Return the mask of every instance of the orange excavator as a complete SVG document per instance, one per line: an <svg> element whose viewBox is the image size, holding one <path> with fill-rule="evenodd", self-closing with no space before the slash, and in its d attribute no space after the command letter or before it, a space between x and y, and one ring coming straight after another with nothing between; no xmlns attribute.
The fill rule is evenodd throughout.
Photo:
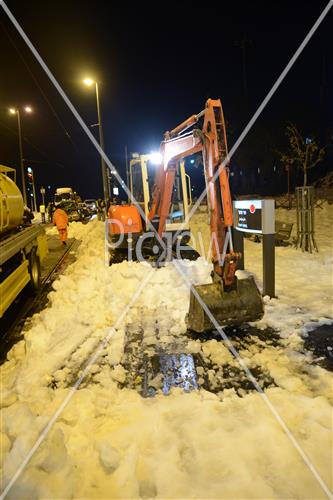
<svg viewBox="0 0 333 500"><path fill-rule="evenodd" d="M188 327L192 330L200 332L214 328L210 320L200 302L204 303L220 325L236 325L260 319L264 314L262 298L253 278L238 279L236 275L237 265L240 255L234 251L232 239L233 211L229 184L228 153L225 123L220 99L208 99L204 110L197 115L193 115L172 130L165 133L161 148L162 162L156 173L151 205L148 217L141 217L139 208L134 205L126 206L110 206L109 218L123 221L122 225L110 224L111 235L117 236L117 232L137 234L138 238L153 225L156 229L157 235L152 241L155 247L158 241L164 241L166 227L170 217L175 180L180 164L186 157L200 152L202 153L209 211L211 236L213 241L212 250L213 271L211 284L194 286L195 293L191 292L189 312L187 318ZM172 236L172 246L182 234L179 227Z"/></svg>

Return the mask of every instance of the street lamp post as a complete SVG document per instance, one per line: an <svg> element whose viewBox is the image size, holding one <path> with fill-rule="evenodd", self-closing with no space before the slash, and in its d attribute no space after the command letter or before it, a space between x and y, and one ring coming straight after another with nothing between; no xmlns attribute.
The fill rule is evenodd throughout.
<svg viewBox="0 0 333 500"><path fill-rule="evenodd" d="M99 91L97 82L95 82L96 102L97 106L97 110L99 129L99 137L100 145L103 151L105 151L104 144L104 136L103 132L101 115L99 95ZM107 201L110 195L109 190L109 184L107 180L107 175L105 162L103 157L101 154L101 164L103 183L103 188L105 204Z"/></svg>
<svg viewBox="0 0 333 500"><path fill-rule="evenodd" d="M12 114L16 114L17 116L18 132L19 148L20 160L21 178L22 186L22 192L25 206L26 204L27 206L26 186L25 179L24 164L23 153L22 141L21 122L20 113L19 109L10 108L10 113Z"/></svg>
<svg viewBox="0 0 333 500"><path fill-rule="evenodd" d="M98 124L99 132L99 142L102 150L105 151L104 146L104 137L102 125L102 121L100 105L99 90L97 81L95 81L89 78L83 79L84 85L91 86L95 84L96 103L97 109ZM107 203L107 201L110 196L109 185L107 177L106 165L102 154L101 157L101 165L103 185L103 191L105 203Z"/></svg>
<svg viewBox="0 0 333 500"><path fill-rule="evenodd" d="M18 109L17 108L16 115L17 113L18 129L19 142L20 160L21 173L22 183L22 187L24 202L26 206L27 204L26 189L25 177L23 152L22 139L21 122L20 113Z"/></svg>
<svg viewBox="0 0 333 500"><path fill-rule="evenodd" d="M22 184L22 192L25 206L27 203L26 186L25 177L23 151L22 139L21 118L20 112L18 108L10 108L9 111L12 115L17 114L18 132L19 145L20 161L21 174ZM24 109L26 113L30 113L32 112L32 108L26 105Z"/></svg>

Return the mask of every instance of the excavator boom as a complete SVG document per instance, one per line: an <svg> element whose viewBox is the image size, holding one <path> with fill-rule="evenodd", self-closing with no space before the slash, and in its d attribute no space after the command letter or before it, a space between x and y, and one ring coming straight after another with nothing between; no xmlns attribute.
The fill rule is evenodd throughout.
<svg viewBox="0 0 333 500"><path fill-rule="evenodd" d="M234 252L232 238L233 213L228 170L229 160L225 124L222 107L220 100L208 99L204 110L197 115L193 115L172 130L165 133L161 148L163 162L157 176L153 198L152 208L149 217L159 216L158 232L161 237L165 229L166 221L169 214L175 175L180 161L188 156L201 151L202 153L207 190L208 204L210 212L210 227L213 244L212 249L213 270L212 274L213 284L195 286L196 293L191 293L190 308L187 318L188 325L190 329L200 332L214 327L202 306L206 305L220 325L232 325L260 319L263 315L263 302L253 278L238 280L236 276L237 264L240 255ZM199 122L200 118L204 118L202 127L186 132L191 127Z"/></svg>

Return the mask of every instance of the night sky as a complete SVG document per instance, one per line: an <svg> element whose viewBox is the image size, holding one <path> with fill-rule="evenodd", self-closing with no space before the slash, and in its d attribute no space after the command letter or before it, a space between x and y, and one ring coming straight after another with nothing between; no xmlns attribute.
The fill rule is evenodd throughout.
<svg viewBox="0 0 333 500"><path fill-rule="evenodd" d="M65 2L8 0L7 4L87 124L97 122L94 91L83 86L80 80L88 74L99 81L106 148L107 154L123 176L125 171L125 149L144 153L158 149L164 131L172 128L189 116L202 110L208 97L221 98L227 123L230 148L326 5L325 1L306 1L170 2L110 2L69 0ZM24 139L24 157L34 169L37 187L50 185L53 193L56 186L71 185L84 198L100 196L102 187L99 158L94 148L4 13L0 8L1 77L0 82L0 163L19 168L16 118L8 114L8 107L30 104L35 112L30 116L21 115ZM332 140L333 80L333 58L332 53L333 13L332 9L233 159L234 189L240 192L268 191L277 186L283 190L285 181L274 150L283 148L286 121L295 122L305 135L314 134L326 145ZM244 87L242 51L238 43L245 40L245 63L247 83ZM328 171L330 161L328 156L318 172ZM243 184L238 175L242 171Z"/></svg>

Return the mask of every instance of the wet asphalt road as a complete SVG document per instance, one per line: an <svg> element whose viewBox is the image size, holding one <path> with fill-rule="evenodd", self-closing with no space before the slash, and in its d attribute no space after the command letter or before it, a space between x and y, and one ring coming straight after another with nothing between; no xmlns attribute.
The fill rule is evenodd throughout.
<svg viewBox="0 0 333 500"><path fill-rule="evenodd" d="M324 368L330 371L333 371L333 324L329 325L322 325L313 330L307 334L304 338L304 348L312 352L315 362Z"/></svg>

